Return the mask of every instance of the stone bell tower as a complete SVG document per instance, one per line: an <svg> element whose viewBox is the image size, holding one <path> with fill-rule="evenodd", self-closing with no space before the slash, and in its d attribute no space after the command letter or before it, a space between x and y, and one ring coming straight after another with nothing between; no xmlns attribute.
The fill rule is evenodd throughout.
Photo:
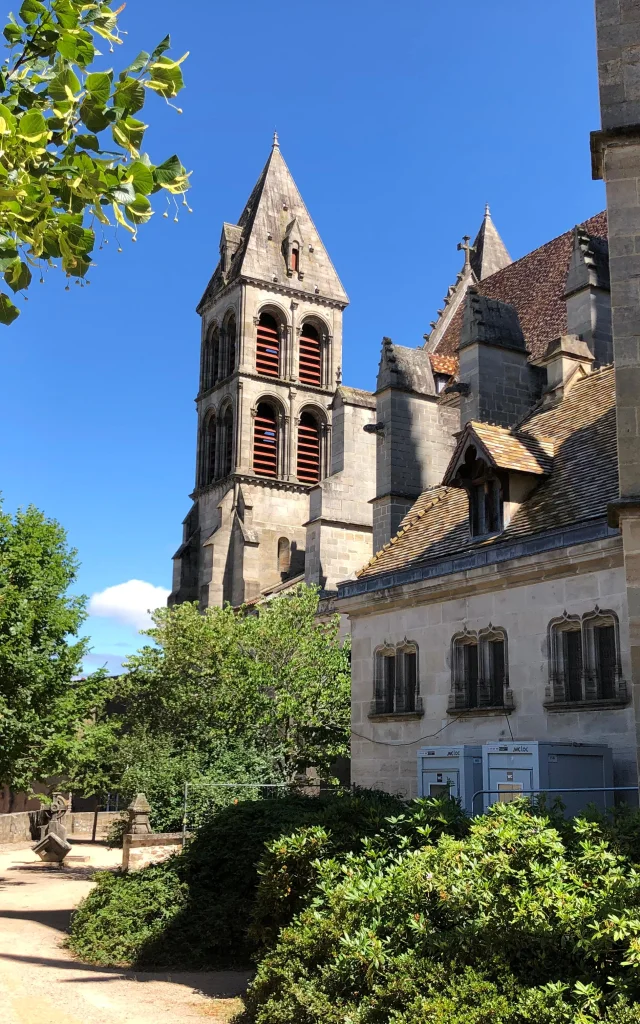
<svg viewBox="0 0 640 1024"><path fill-rule="evenodd" d="M195 488L191 496L193 504L184 522L183 541L174 558L174 581L170 603L198 599L201 607L249 601L265 589L305 572L305 525L309 517L309 493L331 470L331 404L341 377L342 313L349 300L283 158L275 134L271 153L237 224L224 223L220 239L220 260L197 308L202 320L200 379L196 401L198 422Z"/></svg>

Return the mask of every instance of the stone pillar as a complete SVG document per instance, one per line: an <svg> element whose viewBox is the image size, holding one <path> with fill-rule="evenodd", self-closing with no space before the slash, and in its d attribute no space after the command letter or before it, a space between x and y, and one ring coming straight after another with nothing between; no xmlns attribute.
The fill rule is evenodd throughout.
<svg viewBox="0 0 640 1024"><path fill-rule="evenodd" d="M637 745L640 749L640 6L637 0L596 0L599 80L602 130L592 134L593 177L605 179L607 196L614 363L616 370L616 394L618 457L620 480L620 500L611 511L611 525L619 525L622 533L627 584L632 688L637 727Z"/></svg>

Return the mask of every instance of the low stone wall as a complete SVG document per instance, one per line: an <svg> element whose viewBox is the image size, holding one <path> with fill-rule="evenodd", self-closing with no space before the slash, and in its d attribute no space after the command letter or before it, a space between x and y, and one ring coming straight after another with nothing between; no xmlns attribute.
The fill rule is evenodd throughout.
<svg viewBox="0 0 640 1024"><path fill-rule="evenodd" d="M122 868L126 870L133 871L165 861L174 854L182 852L183 833L153 833L146 835L136 835L128 834L124 836Z"/></svg>
<svg viewBox="0 0 640 1024"><path fill-rule="evenodd" d="M37 810L4 814L0 814L0 844L28 842L39 838L39 826L45 824L48 817L45 811Z"/></svg>
<svg viewBox="0 0 640 1024"><path fill-rule="evenodd" d="M0 844L26 842L39 839L39 827L45 824L48 819L47 810L37 810L5 814L0 814ZM75 835L92 836L94 823L94 812L75 812L65 814L62 819L62 823L71 836ZM97 838L104 838L107 833L112 822L120 816L119 812L99 812L96 833Z"/></svg>

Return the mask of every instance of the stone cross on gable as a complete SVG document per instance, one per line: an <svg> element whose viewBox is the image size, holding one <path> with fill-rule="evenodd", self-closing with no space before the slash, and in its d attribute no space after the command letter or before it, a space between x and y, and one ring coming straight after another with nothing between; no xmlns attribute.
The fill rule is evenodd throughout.
<svg viewBox="0 0 640 1024"><path fill-rule="evenodd" d="M475 246L470 245L470 236L463 236L462 242L457 245L458 251L464 251L465 255L465 268L470 267L470 261L471 253L476 251Z"/></svg>

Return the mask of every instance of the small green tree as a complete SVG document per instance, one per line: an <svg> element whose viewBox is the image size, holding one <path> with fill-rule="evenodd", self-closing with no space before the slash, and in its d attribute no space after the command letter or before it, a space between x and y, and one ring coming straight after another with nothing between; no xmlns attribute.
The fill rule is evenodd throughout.
<svg viewBox="0 0 640 1024"><path fill-rule="evenodd" d="M193 749L229 738L246 743L268 757L275 780L292 781L299 772L312 765L325 777L336 758L348 752L350 704L350 654L348 642L340 642L338 615L324 623L317 621L318 589L300 585L291 593L285 594L260 607L258 614L217 607L200 614L196 604L185 604L169 609L159 609L154 616L155 627L147 632L155 642L130 659L122 696L132 720L158 733L168 733Z"/></svg>
<svg viewBox="0 0 640 1024"><path fill-rule="evenodd" d="M104 674L97 673L85 678L78 678L83 658L88 649L88 640L78 638L78 631L85 617L85 598L69 596L68 591L77 576L76 552L68 548L65 531L32 506L12 517L0 508L0 783L27 790L32 783L63 771L80 729L104 698L105 685Z"/></svg>
<svg viewBox="0 0 640 1024"><path fill-rule="evenodd" d="M180 194L188 189L188 176L176 155L155 166L142 150L147 125L139 118L149 89L170 102L184 85L179 61L165 56L170 44L168 35L151 54L144 52L116 76L112 69L94 70L94 62L100 55L95 41L105 41L111 51L121 41L117 15L108 3L77 0L23 0L16 19L12 14L3 32L10 52L0 68L0 270L13 293L29 288L34 266L39 272L58 261L69 278L83 279L90 266L96 241L95 222L104 227L120 226L136 237L138 226L148 221L153 213L149 196L162 190ZM20 313L7 293L0 293L0 323L11 324Z"/></svg>

